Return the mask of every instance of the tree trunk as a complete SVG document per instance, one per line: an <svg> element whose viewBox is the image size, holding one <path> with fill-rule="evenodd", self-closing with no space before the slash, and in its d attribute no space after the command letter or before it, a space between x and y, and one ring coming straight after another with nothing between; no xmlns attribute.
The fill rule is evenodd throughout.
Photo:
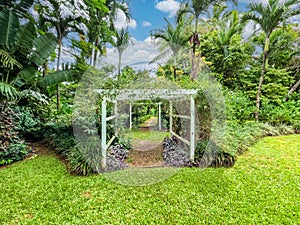
<svg viewBox="0 0 300 225"><path fill-rule="evenodd" d="M175 65L173 68L174 72L173 76L174 74L174 80L176 81L177 80L176 67Z"/></svg>
<svg viewBox="0 0 300 225"><path fill-rule="evenodd" d="M263 57L263 62L262 69L260 77L260 81L259 82L257 94L256 105L255 119L258 123L259 118L259 114L261 98L261 92L264 79L264 76L268 67L268 55L270 40L270 35L267 35L265 42Z"/></svg>
<svg viewBox="0 0 300 225"><path fill-rule="evenodd" d="M62 40L61 35L59 35L58 42L58 49L57 64L57 71L59 71L60 60L61 56ZM56 98L57 102L57 110L59 110L60 106L60 90L59 85L58 83L56 88L57 90L57 94Z"/></svg>
<svg viewBox="0 0 300 225"><path fill-rule="evenodd" d="M174 62L173 69L174 70L173 73L174 79L176 82L177 77L176 70L177 62L176 58L177 52L174 52L174 60L173 64Z"/></svg>
<svg viewBox="0 0 300 225"><path fill-rule="evenodd" d="M43 64L43 68L42 77L45 77L47 73L48 62L47 61Z"/></svg>
<svg viewBox="0 0 300 225"><path fill-rule="evenodd" d="M300 85L300 78L293 87L289 90L288 95L291 95Z"/></svg>
<svg viewBox="0 0 300 225"><path fill-rule="evenodd" d="M121 73L121 60L122 54L123 53L119 52L118 57L118 78L117 76L118 80Z"/></svg>
<svg viewBox="0 0 300 225"><path fill-rule="evenodd" d="M97 56L98 52L97 49L96 49L99 43L99 39L97 38L96 38L94 50L94 54L93 59L94 57L93 62L93 66L95 67L96 66Z"/></svg>
<svg viewBox="0 0 300 225"><path fill-rule="evenodd" d="M93 47L94 43L92 41L92 50L89 61L91 61L89 63L91 67L93 63L93 57L94 53L93 55L94 51L94 45Z"/></svg>
<svg viewBox="0 0 300 225"><path fill-rule="evenodd" d="M196 54L196 49L195 34L197 34L198 20L198 16L196 16L195 27L193 40L191 53L192 65L191 71L191 75L190 77L192 81L195 81L197 78L199 70L199 67L201 54L200 53L197 57Z"/></svg>

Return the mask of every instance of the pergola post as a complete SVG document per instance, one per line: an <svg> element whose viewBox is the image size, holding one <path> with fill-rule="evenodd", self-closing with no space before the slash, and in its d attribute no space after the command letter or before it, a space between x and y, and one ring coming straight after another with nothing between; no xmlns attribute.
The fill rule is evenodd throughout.
<svg viewBox="0 0 300 225"><path fill-rule="evenodd" d="M191 161L194 161L195 147L195 100L193 96L191 94L190 99L190 157Z"/></svg>
<svg viewBox="0 0 300 225"><path fill-rule="evenodd" d="M101 151L102 155L101 160L101 167L104 171L106 168L106 112L106 100L107 99L103 98L102 105L101 123Z"/></svg>
<svg viewBox="0 0 300 225"><path fill-rule="evenodd" d="M162 128L161 125L162 125L161 122L161 103L159 103L158 106L158 129L160 132Z"/></svg>
<svg viewBox="0 0 300 225"><path fill-rule="evenodd" d="M132 130L132 105L130 102L129 107L129 129Z"/></svg>
<svg viewBox="0 0 300 225"><path fill-rule="evenodd" d="M172 130L173 116L173 108L172 101L168 102L170 103L170 107L169 120L169 130L172 135Z"/></svg>
<svg viewBox="0 0 300 225"><path fill-rule="evenodd" d="M118 106L117 102L118 104L117 100L115 101L114 102L114 115L116 116L114 120L115 124L115 129L114 127L115 131L115 136L119 135L118 134L118 116L117 118L118 110Z"/></svg>

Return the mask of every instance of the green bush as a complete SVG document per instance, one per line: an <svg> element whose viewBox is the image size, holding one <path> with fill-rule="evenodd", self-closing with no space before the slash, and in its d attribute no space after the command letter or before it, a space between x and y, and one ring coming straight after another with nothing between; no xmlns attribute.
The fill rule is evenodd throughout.
<svg viewBox="0 0 300 225"><path fill-rule="evenodd" d="M24 143L21 139L19 135L18 128L17 130L18 125L17 121L18 117L17 113L14 112L11 108L7 108L5 111L0 111L0 165L8 164L22 159L27 155L28 151L25 144Z"/></svg>
<svg viewBox="0 0 300 225"><path fill-rule="evenodd" d="M29 150L26 144L24 143L19 143L17 144L15 143L9 145L8 149L4 150L5 149L0 148L0 165L4 165L12 163L18 161L22 159L27 155Z"/></svg>
<svg viewBox="0 0 300 225"><path fill-rule="evenodd" d="M57 153L64 155L67 155L71 148L72 149L75 145L75 139L73 133L73 129L70 125L58 122L48 122L48 123L44 125L42 133L43 133L43 142L50 146L54 147Z"/></svg>
<svg viewBox="0 0 300 225"><path fill-rule="evenodd" d="M281 102L283 103L279 106L278 106L271 104L266 105L262 107L260 116L260 120L263 121L276 125L282 124L286 124L290 125L298 121L300 121L300 110L299 112L300 106L300 102L299 100L287 99L288 100Z"/></svg>
<svg viewBox="0 0 300 225"><path fill-rule="evenodd" d="M42 126L42 121L41 123L40 118L33 113L32 109L31 109L27 107L16 107L16 109L19 115L18 118L18 130L22 136L31 139L38 139L41 137L41 133L40 130Z"/></svg>
<svg viewBox="0 0 300 225"><path fill-rule="evenodd" d="M90 140L83 144L84 143L82 143L75 147L71 148L67 154L68 166L68 170L72 173L78 175L85 175L83 176L89 175L93 173L99 173L101 170L100 161L101 163L101 151L100 147L98 143L92 140Z"/></svg>
<svg viewBox="0 0 300 225"><path fill-rule="evenodd" d="M242 124L240 124L235 121L228 121L226 128L226 132L221 142L214 140L209 140L213 150L219 152L210 152L206 149L209 142L208 139L198 141L196 146L195 153L195 162L196 166L210 166L214 167L227 166L233 166L237 156L248 150L249 147L254 144L263 137L267 136L271 136L286 135L295 133L296 131L293 126L289 126L284 124L281 124L274 126L268 123L257 123L253 121L249 121Z"/></svg>
<svg viewBox="0 0 300 225"><path fill-rule="evenodd" d="M255 108L254 102L251 102L249 98L242 93L244 92L238 91L235 92L231 91L225 91L226 105L226 114L227 120L232 121L236 121L240 123L250 120L253 120L254 116Z"/></svg>

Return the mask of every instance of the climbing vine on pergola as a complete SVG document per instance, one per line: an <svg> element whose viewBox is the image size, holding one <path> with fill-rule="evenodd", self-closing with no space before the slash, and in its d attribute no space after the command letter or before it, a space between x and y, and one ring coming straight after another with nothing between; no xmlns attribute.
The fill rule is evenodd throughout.
<svg viewBox="0 0 300 225"><path fill-rule="evenodd" d="M116 119L121 115L118 112L118 101L129 101L129 109L130 127L131 129L132 117L132 104L136 101L143 100L164 99L169 101L170 105L170 113L169 132L180 140L184 143L188 145L190 150L190 158L193 162L194 158L195 146L195 101L194 97L198 91L197 89L155 89L147 90L149 89L141 89L127 90L126 89L117 91L115 94L106 94L103 98L102 103L101 122L101 144L102 158L101 165L104 170L106 167L106 158L107 150L110 145L113 141L117 135L117 133L107 142L106 134L107 124L108 121ZM174 117L188 119L190 120L190 139L188 140L182 137L178 134L173 131L172 127L173 119ZM190 103L190 115L178 115L173 113L173 102L177 99L183 98L187 98L188 96ZM107 102L112 102L114 105L113 115L107 117ZM158 104L159 118L159 128L161 128L161 104ZM100 89L102 90L97 90L101 94L106 93L107 90ZM117 132L117 129L114 130Z"/></svg>

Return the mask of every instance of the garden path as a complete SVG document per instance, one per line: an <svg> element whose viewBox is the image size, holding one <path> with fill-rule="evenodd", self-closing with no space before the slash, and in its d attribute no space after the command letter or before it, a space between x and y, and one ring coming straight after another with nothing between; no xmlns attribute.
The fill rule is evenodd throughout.
<svg viewBox="0 0 300 225"><path fill-rule="evenodd" d="M163 147L162 142L163 140L156 141L150 140L133 140L132 145L132 147L129 152L129 156L126 161L129 165L131 167L156 167L163 166L164 163L163 158ZM157 119L156 117L152 117L150 118L144 122L142 126L140 126L139 131L147 133L151 132L157 124Z"/></svg>

